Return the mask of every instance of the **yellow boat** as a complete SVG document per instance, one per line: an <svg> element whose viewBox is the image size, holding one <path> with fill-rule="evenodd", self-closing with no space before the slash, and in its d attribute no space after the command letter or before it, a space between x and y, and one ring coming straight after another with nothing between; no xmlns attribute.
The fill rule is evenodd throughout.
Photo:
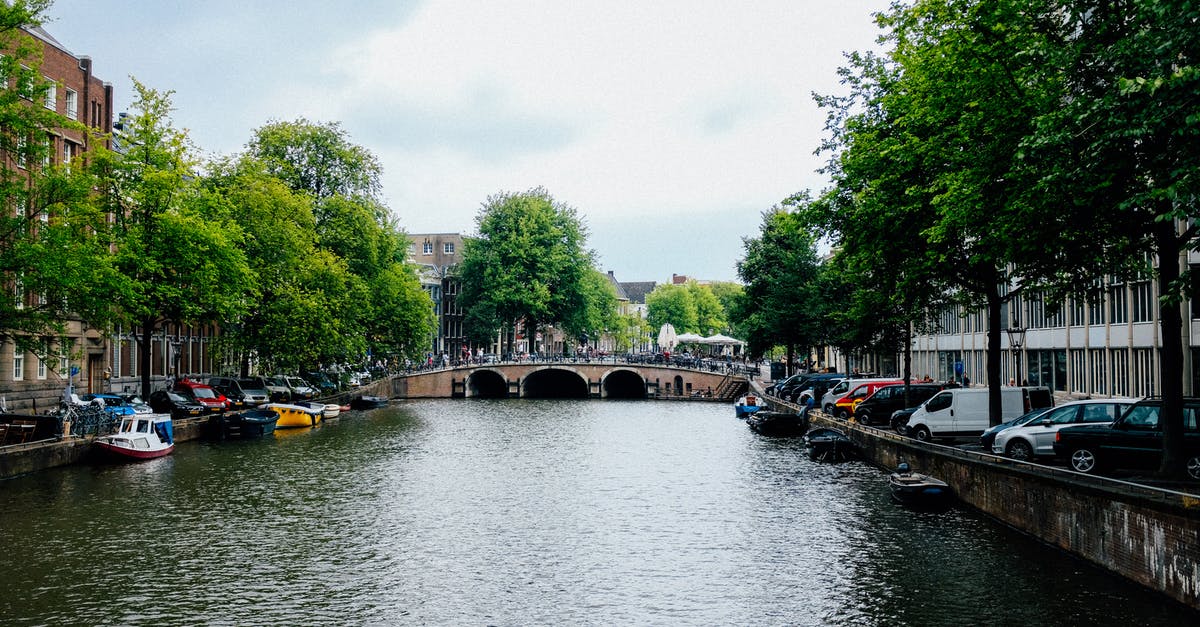
<svg viewBox="0 0 1200 627"><path fill-rule="evenodd" d="M322 410L299 405L279 403L269 403L260 407L276 410L280 417L276 424L276 429L307 427L316 426L322 419Z"/></svg>

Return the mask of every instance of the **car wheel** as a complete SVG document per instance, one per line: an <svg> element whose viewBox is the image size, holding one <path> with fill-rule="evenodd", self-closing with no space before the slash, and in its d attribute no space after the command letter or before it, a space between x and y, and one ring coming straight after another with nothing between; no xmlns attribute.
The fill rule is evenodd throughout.
<svg viewBox="0 0 1200 627"><path fill-rule="evenodd" d="M1083 473L1093 473L1097 472L1098 466L1098 462L1094 453L1087 449L1078 449L1073 452L1070 457L1070 464L1073 470Z"/></svg>
<svg viewBox="0 0 1200 627"><path fill-rule="evenodd" d="M1186 466L1188 476L1195 480L1200 480L1200 455L1189 457Z"/></svg>
<svg viewBox="0 0 1200 627"><path fill-rule="evenodd" d="M857 422L866 425L871 425L871 418L870 413L865 411L856 412L855 418Z"/></svg>
<svg viewBox="0 0 1200 627"><path fill-rule="evenodd" d="M1010 458L1023 461L1030 461L1034 458L1032 448L1027 441L1016 439L1009 443L1006 452Z"/></svg>
<svg viewBox="0 0 1200 627"><path fill-rule="evenodd" d="M833 406L832 404L828 404L823 407L823 412L829 415L833 415Z"/></svg>
<svg viewBox="0 0 1200 627"><path fill-rule="evenodd" d="M844 408L840 408L837 410L836 417L840 420L848 420L849 416L849 412Z"/></svg>
<svg viewBox="0 0 1200 627"><path fill-rule="evenodd" d="M932 435L928 428L923 425L918 425L913 431L914 436L917 440L928 442L932 441Z"/></svg>

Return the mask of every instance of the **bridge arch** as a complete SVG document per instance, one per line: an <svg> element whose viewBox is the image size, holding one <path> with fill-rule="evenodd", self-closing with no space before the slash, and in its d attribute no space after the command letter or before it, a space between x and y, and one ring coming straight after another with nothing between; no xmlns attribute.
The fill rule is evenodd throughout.
<svg viewBox="0 0 1200 627"><path fill-rule="evenodd" d="M481 369L473 372L468 376L465 385L465 396L480 398L508 398L508 384L504 376L498 371L487 369Z"/></svg>
<svg viewBox="0 0 1200 627"><path fill-rule="evenodd" d="M522 379L520 396L524 398L590 398L588 378L580 373L568 368L561 368L549 367L535 370L529 373Z"/></svg>
<svg viewBox="0 0 1200 627"><path fill-rule="evenodd" d="M638 371L623 368L611 371L604 376L601 385L601 395L606 398L633 399L646 399L646 382Z"/></svg>

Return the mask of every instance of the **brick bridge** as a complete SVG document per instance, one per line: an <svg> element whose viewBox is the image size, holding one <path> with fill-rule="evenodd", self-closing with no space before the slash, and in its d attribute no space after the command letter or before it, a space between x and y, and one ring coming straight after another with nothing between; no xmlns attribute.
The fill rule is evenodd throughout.
<svg viewBox="0 0 1200 627"><path fill-rule="evenodd" d="M660 365L619 363L555 362L527 362L465 366L400 375L392 378L390 394L393 398L635 398L706 397L733 401L749 387L746 376Z"/></svg>

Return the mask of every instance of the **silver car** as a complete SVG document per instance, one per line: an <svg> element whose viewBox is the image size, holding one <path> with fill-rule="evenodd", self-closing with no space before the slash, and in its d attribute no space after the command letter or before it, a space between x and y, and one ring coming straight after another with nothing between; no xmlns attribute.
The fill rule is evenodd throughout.
<svg viewBox="0 0 1200 627"><path fill-rule="evenodd" d="M1056 434L1062 428L1075 425L1112 423L1124 410L1138 401L1131 398L1113 398L1083 400L1066 403L1046 412L1036 419L1024 425L1011 427L996 434L991 452L1019 460L1030 461L1040 457L1053 457L1055 453L1053 446Z"/></svg>

